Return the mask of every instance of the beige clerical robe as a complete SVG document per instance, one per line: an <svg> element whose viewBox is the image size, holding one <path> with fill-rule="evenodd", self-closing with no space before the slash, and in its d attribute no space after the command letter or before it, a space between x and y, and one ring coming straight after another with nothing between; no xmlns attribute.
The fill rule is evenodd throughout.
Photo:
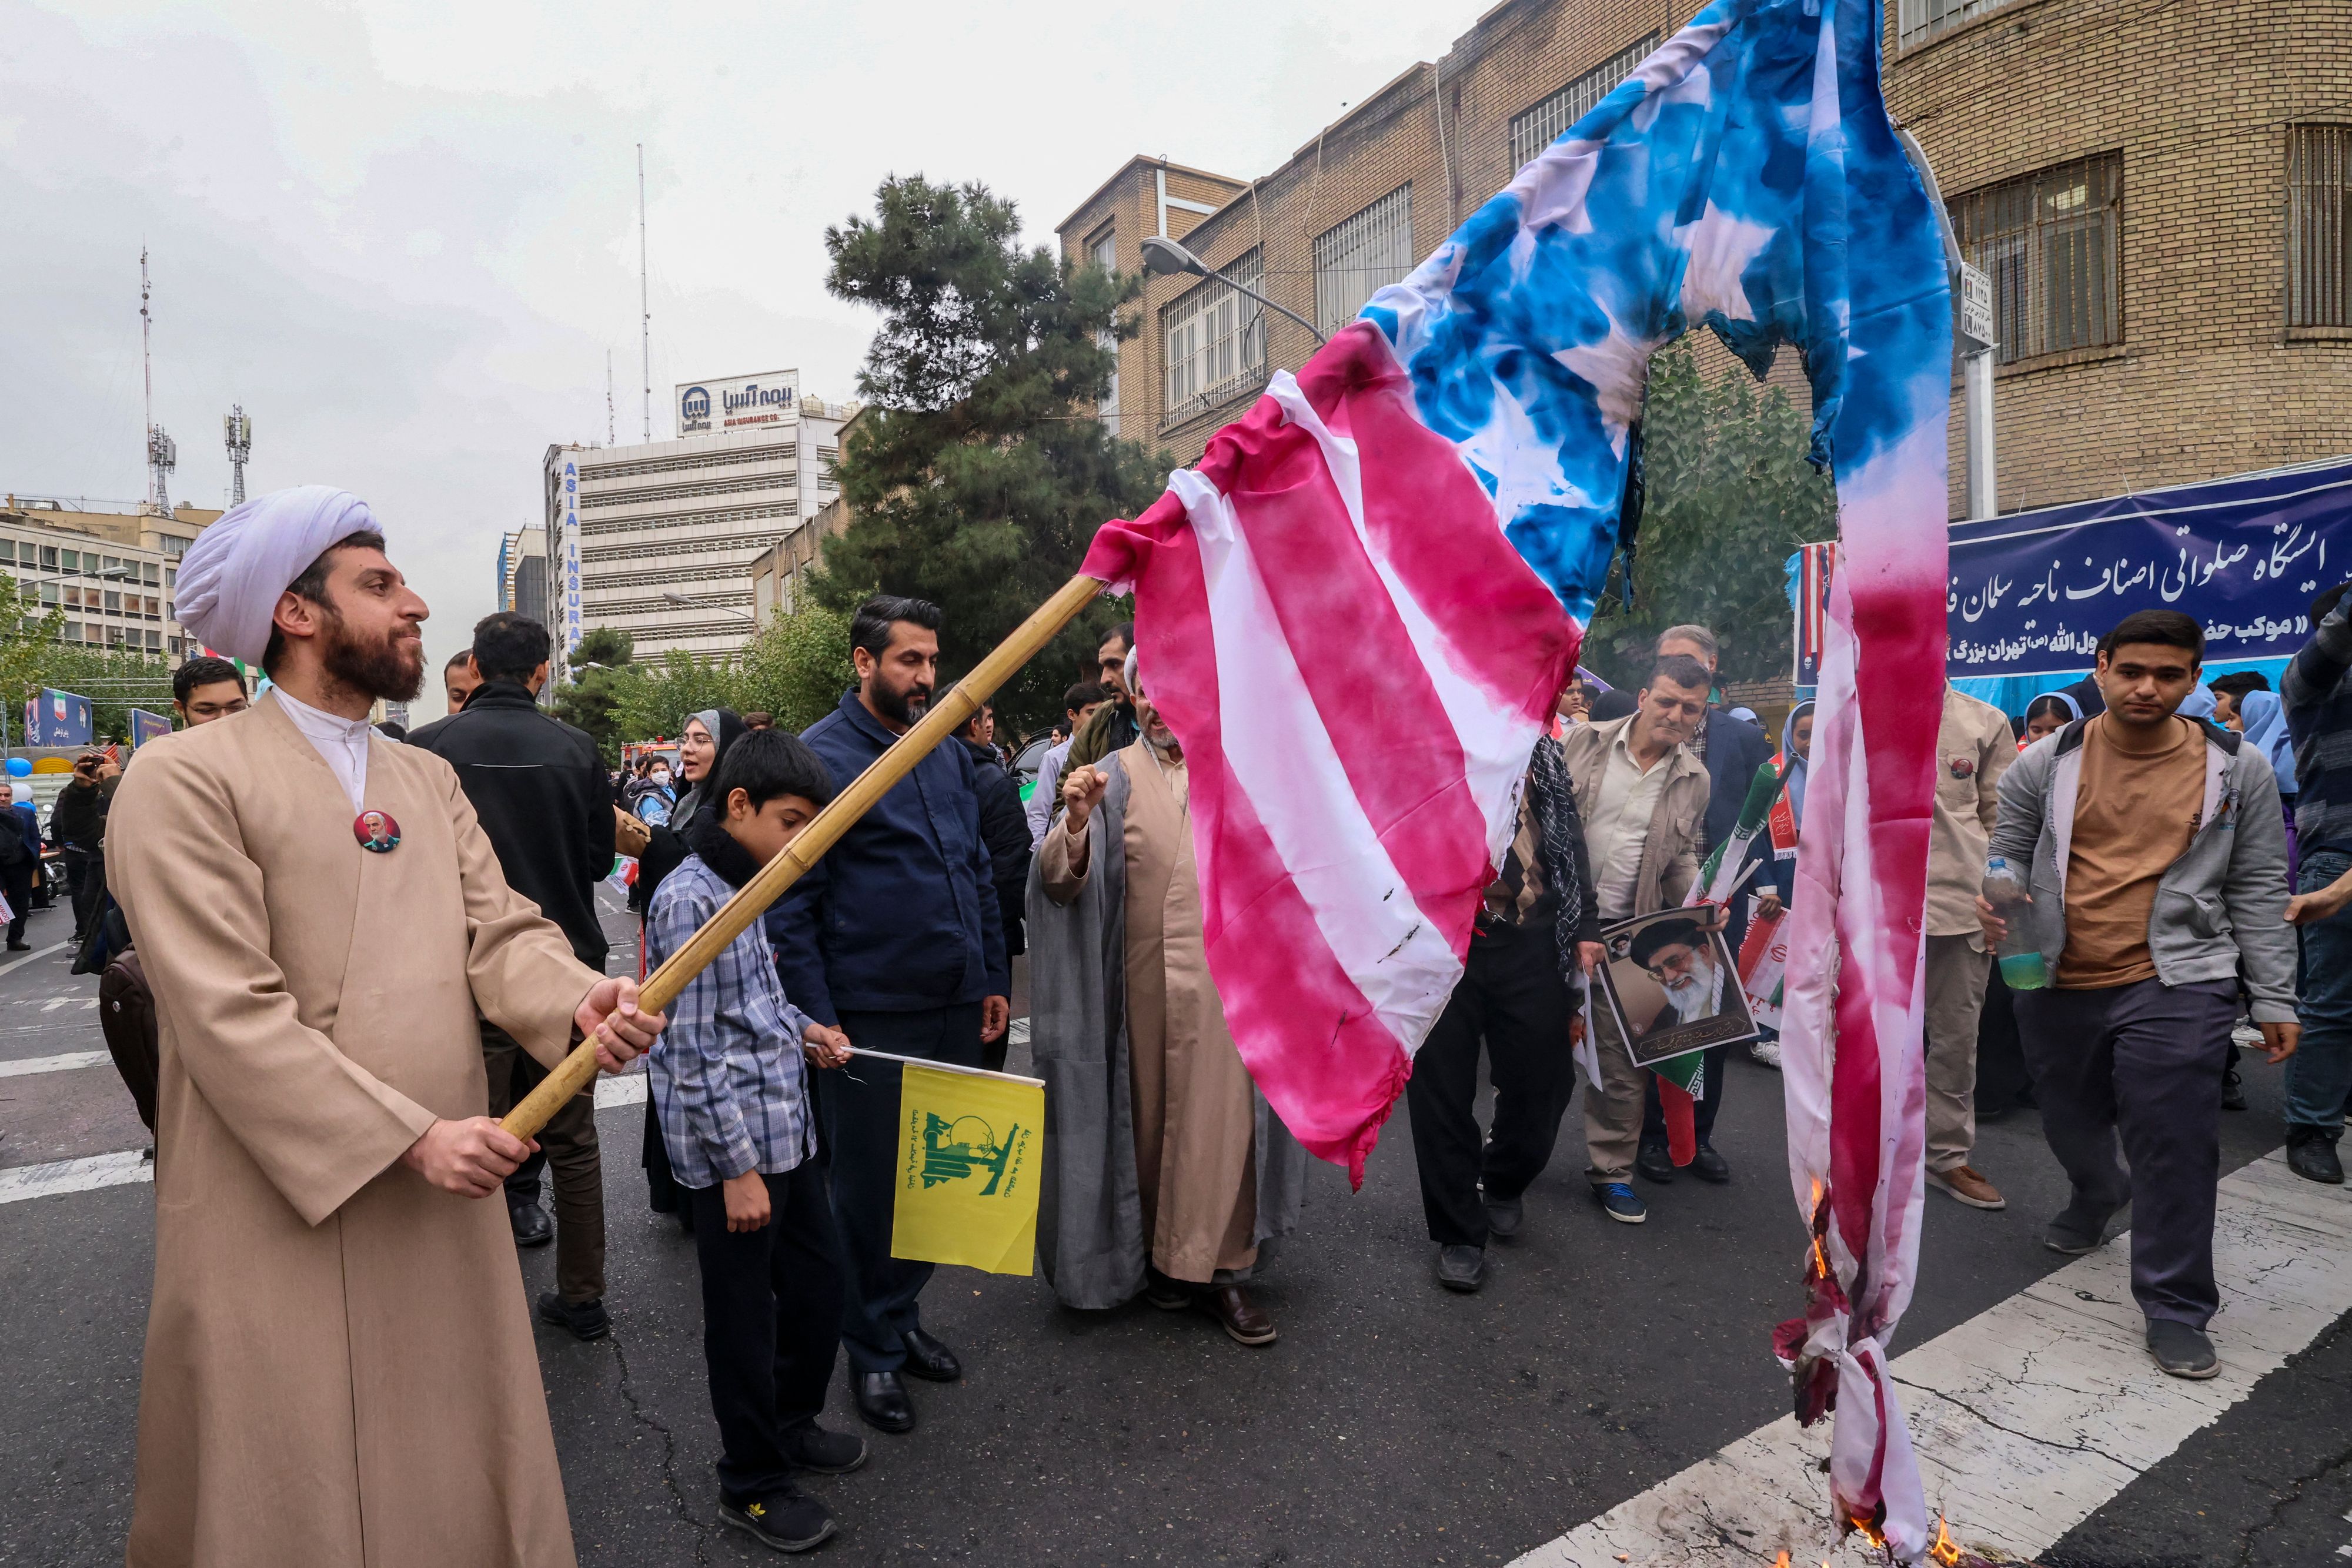
<svg viewBox="0 0 2352 1568"><path fill-rule="evenodd" d="M1160 760L1140 739L1117 755L1132 781L1124 821L1126 975L1133 1130L1141 1203L1153 1266L1173 1280L1208 1283L1218 1270L1246 1270L1255 1264L1255 1086L1233 1040L1205 959L1200 894L1183 763ZM1040 848L1042 887L1056 904L1071 903L1085 880L1087 846L1058 820Z"/></svg>
<svg viewBox="0 0 2352 1568"><path fill-rule="evenodd" d="M451 768L436 756L378 737L371 741L364 803L397 821L400 841L389 853L362 849L345 789L272 696L247 712L143 746L124 776L109 819L108 867L153 993L161 1028L154 1281L143 1373L130 1568L562 1568L575 1560L522 1285L503 1207L439 1191L397 1160L435 1119L483 1115L487 1101L477 1009L551 1066L566 1051L575 1009L598 976L576 962L562 932L509 886Z"/></svg>

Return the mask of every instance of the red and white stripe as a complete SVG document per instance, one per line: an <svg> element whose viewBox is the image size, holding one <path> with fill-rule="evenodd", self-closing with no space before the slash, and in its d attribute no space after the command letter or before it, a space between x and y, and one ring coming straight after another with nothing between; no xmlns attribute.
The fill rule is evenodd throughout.
<svg viewBox="0 0 2352 1568"><path fill-rule="evenodd" d="M1083 570L1136 595L1139 676L1193 762L1190 791L1209 963L1235 1040L1261 1091L1307 1148L1360 1174L1420 1043L1451 995L1492 864L1512 834L1527 761L1574 659L1581 633L1500 531L1494 504L1454 446L1420 423L1404 372L1375 328L1347 327L1293 376L1278 373L1250 414L1215 435L1197 468L1174 474L1168 495L1134 522L1106 525Z"/></svg>

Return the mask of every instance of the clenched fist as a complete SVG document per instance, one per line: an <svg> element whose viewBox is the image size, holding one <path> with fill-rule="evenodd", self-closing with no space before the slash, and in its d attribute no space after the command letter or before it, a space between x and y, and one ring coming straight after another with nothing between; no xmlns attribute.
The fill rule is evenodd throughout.
<svg viewBox="0 0 2352 1568"><path fill-rule="evenodd" d="M1108 774L1093 765L1083 765L1065 776L1061 785L1061 795L1066 812L1067 831L1075 836L1083 834L1093 810L1102 800L1108 786Z"/></svg>

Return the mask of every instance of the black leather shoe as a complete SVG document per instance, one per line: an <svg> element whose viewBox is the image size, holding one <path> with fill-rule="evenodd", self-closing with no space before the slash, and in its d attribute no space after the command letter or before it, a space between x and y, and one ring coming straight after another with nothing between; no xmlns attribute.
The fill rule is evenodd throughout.
<svg viewBox="0 0 2352 1568"><path fill-rule="evenodd" d="M904 1433L912 1429L917 1417L899 1375L895 1372L852 1373L854 1398L860 1417L875 1428L892 1433Z"/></svg>
<svg viewBox="0 0 2352 1568"><path fill-rule="evenodd" d="M1691 1166L1692 1173L1703 1180L1717 1185L1727 1184L1731 1178L1730 1168L1723 1156L1706 1143L1700 1143L1697 1146Z"/></svg>
<svg viewBox="0 0 2352 1568"><path fill-rule="evenodd" d="M938 1340L918 1328L905 1331L901 1337L907 1358L903 1370L907 1373L928 1381L947 1383L959 1380L962 1375L961 1364L953 1352Z"/></svg>
<svg viewBox="0 0 2352 1568"><path fill-rule="evenodd" d="M2236 1068L2231 1068L2224 1072L2221 1103L2223 1110L2242 1112L2248 1108L2242 1078Z"/></svg>
<svg viewBox="0 0 2352 1568"><path fill-rule="evenodd" d="M554 1239L553 1223L544 1209L537 1203L510 1203L509 1207L510 1225L516 1245L522 1248L533 1248L547 1245Z"/></svg>
<svg viewBox="0 0 2352 1568"><path fill-rule="evenodd" d="M1522 1228L1524 1217L1524 1203L1521 1197L1504 1199L1487 1197L1483 1201L1491 1236L1507 1240L1516 1239Z"/></svg>
<svg viewBox="0 0 2352 1568"><path fill-rule="evenodd" d="M1447 1290L1461 1293L1474 1293L1480 1288L1486 1276L1487 1265L1483 1249L1464 1244L1443 1246L1438 1257L1436 1268L1438 1281Z"/></svg>
<svg viewBox="0 0 2352 1568"><path fill-rule="evenodd" d="M1636 1172L1647 1180L1661 1184L1673 1183L1677 1174L1667 1147L1663 1145L1645 1145L1640 1146L1635 1162Z"/></svg>
<svg viewBox="0 0 2352 1568"><path fill-rule="evenodd" d="M833 1432L810 1420L785 1431L782 1445L786 1457L800 1469L824 1475L845 1475L863 1467L868 1458L866 1441L852 1434Z"/></svg>
<svg viewBox="0 0 2352 1568"><path fill-rule="evenodd" d="M583 1342L594 1341L609 1334L611 1326L609 1316L601 1298L581 1302L567 1301L556 1290L541 1292L537 1300L537 1314L541 1322L563 1328Z"/></svg>
<svg viewBox="0 0 2352 1568"><path fill-rule="evenodd" d="M2288 1131L2287 1163L2294 1173L2304 1178L2328 1185L2343 1185L2345 1176L2336 1142L2315 1129L2291 1126Z"/></svg>

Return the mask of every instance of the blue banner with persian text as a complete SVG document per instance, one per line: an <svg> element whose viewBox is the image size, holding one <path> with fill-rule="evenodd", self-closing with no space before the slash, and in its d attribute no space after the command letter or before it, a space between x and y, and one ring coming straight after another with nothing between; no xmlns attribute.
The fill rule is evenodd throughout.
<svg viewBox="0 0 2352 1568"><path fill-rule="evenodd" d="M2206 627L2208 673L2231 667L2275 669L2309 636L2308 602L2317 592L2352 576L2352 459L2341 459L1959 524L1950 529L1948 674L1961 689L2017 714L2032 695L2062 685L2091 669L2099 639L2127 613L2168 607L2191 614Z"/></svg>

